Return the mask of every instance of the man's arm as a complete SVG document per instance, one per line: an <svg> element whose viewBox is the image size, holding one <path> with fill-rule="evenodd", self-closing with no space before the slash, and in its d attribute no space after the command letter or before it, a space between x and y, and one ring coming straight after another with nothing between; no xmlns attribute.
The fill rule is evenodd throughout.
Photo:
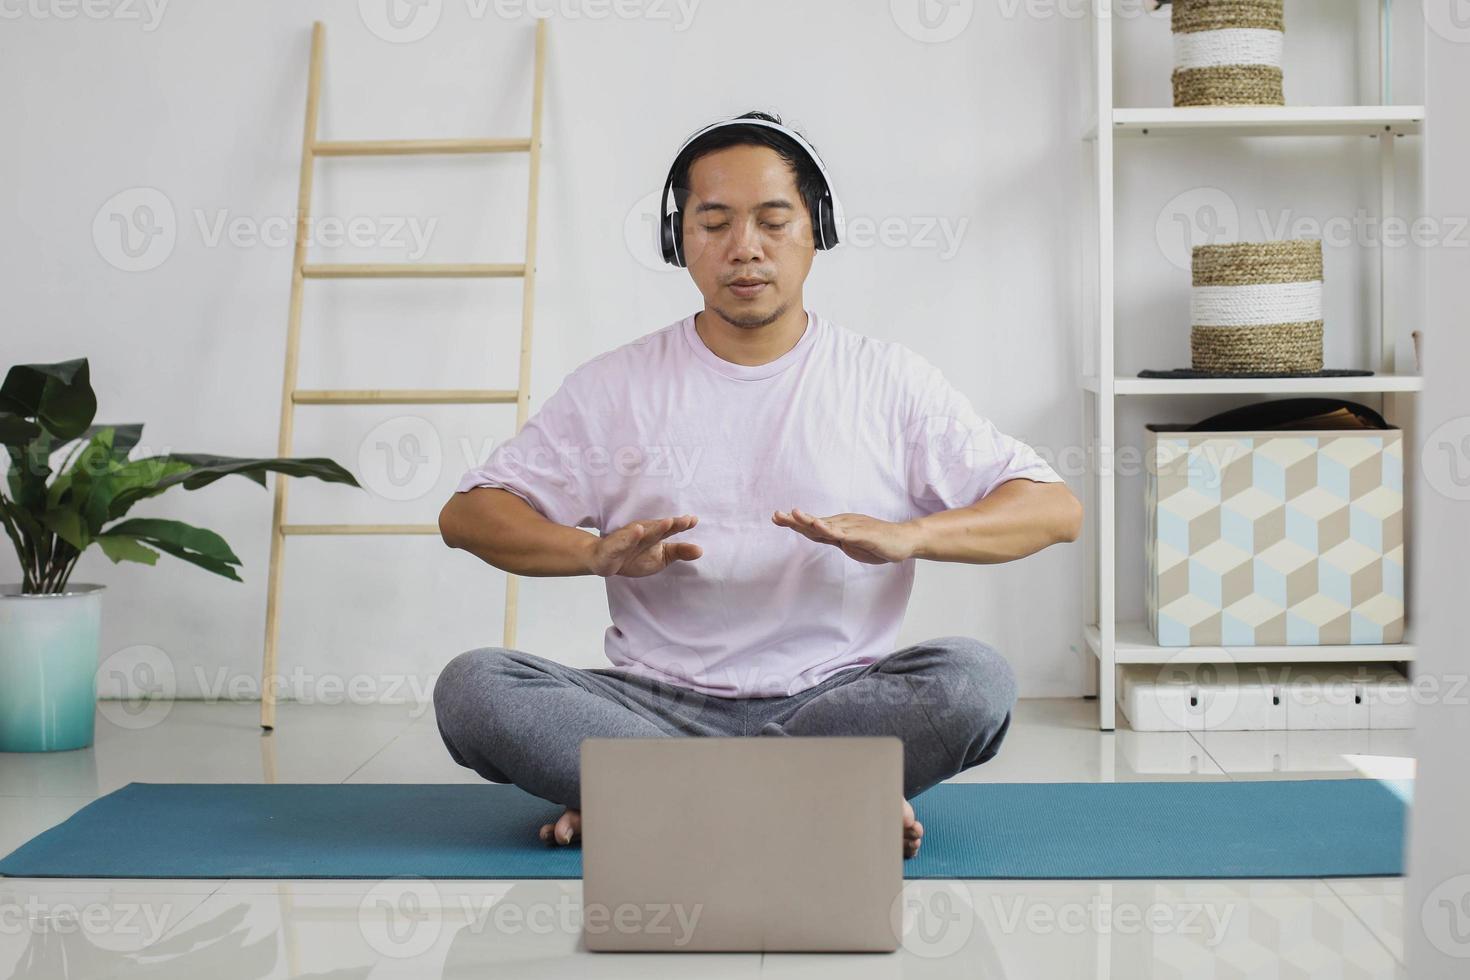
<svg viewBox="0 0 1470 980"><path fill-rule="evenodd" d="M605 535L595 535L551 521L517 495L501 488L484 486L453 494L438 518L441 535L448 547L466 550L499 569L522 576L566 576L585 575L641 577L654 574L676 561L693 561L702 556L702 548L693 542L665 540L695 526L697 519L694 514L636 521Z"/></svg>
<svg viewBox="0 0 1470 980"><path fill-rule="evenodd" d="M974 563L1000 563L1024 557L1056 543L1075 541L1080 533L1084 509L1065 483L1014 478L1005 482L974 504L929 514L906 522L889 522L861 514L849 513L820 518L797 509L773 513L772 522L799 532L812 540L837 546L855 560L873 564L904 561L911 558Z"/></svg>
<svg viewBox="0 0 1470 980"><path fill-rule="evenodd" d="M518 495L497 487L476 487L467 491L455 493L441 511L438 522L443 540L449 547L468 551L497 568L522 576L568 576L592 574L591 559L599 539L591 533L550 521Z"/></svg>
<svg viewBox="0 0 1470 980"><path fill-rule="evenodd" d="M1012 479L1000 485L984 498L969 506L933 513L909 522L916 527L913 557L933 560L978 563L999 563L1025 557L1054 544L1075 541L1080 534L1084 508L1065 483Z"/></svg>

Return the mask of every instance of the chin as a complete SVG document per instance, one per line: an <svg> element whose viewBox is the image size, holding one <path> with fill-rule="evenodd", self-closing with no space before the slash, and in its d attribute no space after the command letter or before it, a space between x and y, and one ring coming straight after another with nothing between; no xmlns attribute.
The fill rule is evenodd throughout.
<svg viewBox="0 0 1470 980"><path fill-rule="evenodd" d="M736 327L754 329L768 325L773 322L785 311L785 307L778 303L768 303L759 307L743 306L712 305L713 310L725 320Z"/></svg>

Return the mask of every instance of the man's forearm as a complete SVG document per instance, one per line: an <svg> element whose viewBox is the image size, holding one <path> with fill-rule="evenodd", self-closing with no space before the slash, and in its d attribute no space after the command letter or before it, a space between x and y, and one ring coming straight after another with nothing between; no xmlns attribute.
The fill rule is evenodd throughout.
<svg viewBox="0 0 1470 980"><path fill-rule="evenodd" d="M975 504L927 515L910 522L915 532L914 557L932 560L975 563L999 563L1022 558L1057 543L1077 540L1083 515L1080 504L1064 483L1042 483L1018 478L1003 484Z"/></svg>
<svg viewBox="0 0 1470 980"><path fill-rule="evenodd" d="M468 551L491 565L513 574L534 577L591 575L590 558L598 537L585 531L555 523L547 519L517 495L498 488L478 487L454 496L441 512L439 522L442 538L451 547Z"/></svg>

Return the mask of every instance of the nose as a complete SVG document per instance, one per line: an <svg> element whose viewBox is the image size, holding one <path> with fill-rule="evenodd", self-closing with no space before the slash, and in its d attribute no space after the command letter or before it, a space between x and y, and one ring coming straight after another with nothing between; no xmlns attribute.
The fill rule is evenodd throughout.
<svg viewBox="0 0 1470 980"><path fill-rule="evenodd" d="M760 237L757 223L753 218L742 222L736 222L730 240L730 250L729 259L734 265L759 260L762 256Z"/></svg>

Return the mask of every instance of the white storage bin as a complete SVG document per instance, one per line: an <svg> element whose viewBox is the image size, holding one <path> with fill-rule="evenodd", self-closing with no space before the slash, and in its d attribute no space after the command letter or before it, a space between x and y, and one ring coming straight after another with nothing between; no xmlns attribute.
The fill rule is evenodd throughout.
<svg viewBox="0 0 1470 980"><path fill-rule="evenodd" d="M1135 731L1238 731L1409 728L1413 723L1409 681L1396 665L1376 663L1325 663L1321 664L1207 664L1127 665L1120 672L1117 704Z"/></svg>

